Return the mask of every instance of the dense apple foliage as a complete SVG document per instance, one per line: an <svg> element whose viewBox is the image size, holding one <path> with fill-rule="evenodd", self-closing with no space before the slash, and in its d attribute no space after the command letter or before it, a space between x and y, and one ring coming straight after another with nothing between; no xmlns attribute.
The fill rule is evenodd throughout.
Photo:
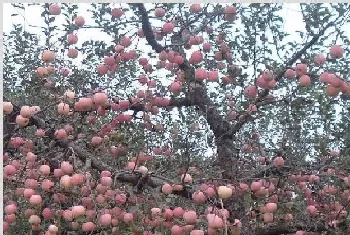
<svg viewBox="0 0 350 235"><path fill-rule="evenodd" d="M17 12L39 13L45 27L38 26L37 22L25 22L29 27L14 23L12 31L4 35L4 94L3 98L4 130L3 144L4 210L3 228L6 234L68 235L73 234L118 234L149 235L153 234L192 235L216 234L271 235L293 234L297 235L350 234L350 50L349 33L343 29L350 26L350 4L300 4L300 15L305 24L305 30L293 38L283 31L284 18L278 15L289 4L65 4L22 4L11 4ZM93 30L93 40L86 40L81 33Z"/></svg>

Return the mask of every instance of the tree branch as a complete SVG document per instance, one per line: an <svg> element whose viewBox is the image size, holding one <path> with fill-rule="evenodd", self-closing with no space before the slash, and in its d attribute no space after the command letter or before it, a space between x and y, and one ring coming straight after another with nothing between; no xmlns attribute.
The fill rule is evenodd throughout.
<svg viewBox="0 0 350 235"><path fill-rule="evenodd" d="M184 63L179 65L179 68L184 71L186 75L186 79L192 83L194 87L192 91L188 93L188 99L191 105L195 105L199 107L199 108L207 118L208 123L210 126L216 137L222 136L222 134L226 132L230 125L228 122L223 120L214 104L208 96L203 83L197 82L195 80L195 69L189 64L188 60L185 59ZM165 48L159 44L155 39L146 9L145 10L144 4L136 4L142 17L142 27L148 43L158 54Z"/></svg>
<svg viewBox="0 0 350 235"><path fill-rule="evenodd" d="M13 111L11 114L7 115L5 115L4 120L4 135L3 139L4 147L6 147L11 138L18 128L15 127L17 127L16 122L16 116L20 114L20 110L21 108L19 106L12 103L13 107ZM27 126L36 126L39 128L43 128L45 125L45 121L41 120L43 119L38 119L31 117ZM4 95L3 97L3 101L10 101Z"/></svg>
<svg viewBox="0 0 350 235"><path fill-rule="evenodd" d="M148 14L144 5L145 4L140 3L136 3L138 4L134 4L137 6L142 17L142 29L146 38L147 42L152 46L152 49L159 53L165 49L164 47L157 42L153 33L152 27L149 20Z"/></svg>
<svg viewBox="0 0 350 235"><path fill-rule="evenodd" d="M302 49L295 53L293 57L285 63L285 67L277 74L275 78L276 82L277 82L283 77L285 72L287 68L293 65L297 60L301 58L303 54L317 42L321 36L325 33L327 29L333 25L334 25L334 22L330 22L303 47ZM235 126L230 130L232 134L234 134L240 130L244 124L248 122L251 119L247 118L242 118L241 120L237 122ZM260 93L255 104L259 109L259 105L269 93L270 90L265 90L261 93Z"/></svg>
<svg viewBox="0 0 350 235"><path fill-rule="evenodd" d="M258 231L254 231L256 235L277 235L288 234L292 234L299 230L311 232L315 232L330 231L323 224L314 222L317 224L310 224L298 223L290 225L291 224L283 223L279 223L275 225L263 227L258 229Z"/></svg>
<svg viewBox="0 0 350 235"><path fill-rule="evenodd" d="M106 171L106 170L111 172L113 178L123 183L128 183L134 186L138 186L139 190L146 187L159 188L166 183L173 184L175 183L171 180L151 173L145 177L139 172L135 171L131 172L122 170L117 170L105 164L101 160L84 148L76 145L74 142L60 141L55 143L62 148L72 148L78 158L84 163L87 159L91 159L91 167L99 172ZM182 185L184 186L182 191L174 191L171 193L187 198L192 199L192 193L195 191L188 185ZM140 179L143 178L141 186L140 184Z"/></svg>

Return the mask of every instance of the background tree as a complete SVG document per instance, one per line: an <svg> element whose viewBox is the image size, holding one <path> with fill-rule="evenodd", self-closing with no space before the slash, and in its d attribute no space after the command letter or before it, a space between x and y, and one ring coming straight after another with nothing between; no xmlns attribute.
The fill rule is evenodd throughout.
<svg viewBox="0 0 350 235"><path fill-rule="evenodd" d="M288 4L67 4L11 4L23 22L14 24L12 30L4 35L4 211L4 230L9 234L108 234L269 234L349 234L349 162L349 96L349 34L345 29L349 26L350 4L299 4L305 28L297 39L282 30L286 20L280 15ZM25 14L32 9L41 9L42 23L26 21ZM79 32L97 29L96 38L85 40Z"/></svg>

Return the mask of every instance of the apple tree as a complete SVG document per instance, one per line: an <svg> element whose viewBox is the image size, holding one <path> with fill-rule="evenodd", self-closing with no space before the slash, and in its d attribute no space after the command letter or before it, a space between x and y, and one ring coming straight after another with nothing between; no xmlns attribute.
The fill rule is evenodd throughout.
<svg viewBox="0 0 350 235"><path fill-rule="evenodd" d="M350 234L350 51L349 46L350 6L344 3L316 4L184 4L156 3L114 4L110 3L72 4L15 3L6 5L13 10L11 30L4 32L3 159L4 191L4 234L74 234L152 234L195 235L214 234L271 235L294 234L299 235ZM296 7L301 25L296 31L286 29L296 26L284 16L290 7Z"/></svg>

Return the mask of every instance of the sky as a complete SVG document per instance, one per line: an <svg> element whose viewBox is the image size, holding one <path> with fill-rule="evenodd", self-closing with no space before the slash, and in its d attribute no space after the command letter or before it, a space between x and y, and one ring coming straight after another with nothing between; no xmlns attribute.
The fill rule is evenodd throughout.
<svg viewBox="0 0 350 235"><path fill-rule="evenodd" d="M14 23L19 23L24 25L25 29L31 32L37 32L38 28L35 27L45 26L41 16L42 7L38 6L32 6L24 11L19 11L13 7L8 2L2 5L4 9L3 14L3 25L3 31L8 32L11 30ZM304 25L300 11L299 3L289 3L284 5L284 7L280 14L285 20L284 31L290 34L285 40L300 42L302 41L299 35L296 31L305 31ZM96 39L97 34L101 38L105 38L109 41L109 37L107 34L103 35L98 29L88 28L80 28L77 33L79 39L78 42L79 47L84 41ZM78 15L83 15L85 19L86 25L94 25L93 21L86 10L90 4L84 3L79 3ZM145 54L151 51L150 47L145 45L147 41L143 40L139 45L145 49ZM63 21L64 16L57 16L54 24L58 24ZM85 56L79 53L79 57L76 60L77 64ZM42 37L42 46L45 47L45 39L43 34ZM120 3L114 3L114 7L121 7ZM14 14L19 14L13 18L11 15ZM151 23L155 25L156 21ZM349 38L350 36L350 30L349 32Z"/></svg>
<svg viewBox="0 0 350 235"><path fill-rule="evenodd" d="M28 25L42 26L46 26L45 25L40 15L42 10L41 6L32 6L23 12L19 12L16 8L12 7L10 3L4 3L3 6L4 11L3 14L3 19L7 19L3 21L3 31L7 32L11 30L13 23L20 23L25 25L26 29L35 32L35 28L29 29L32 28ZM299 4L295 3L290 3L285 5L284 9L281 12L281 16L285 18L284 30L288 33L295 39L299 38L295 32L299 30L300 31L304 31L304 24L300 12ZM79 38L83 38L87 40L95 39L94 38L96 34L101 32L97 29L79 29L78 34ZM85 11L87 10L89 4L85 3L79 3L79 13L84 16L87 25L93 25L94 23L90 17L87 16L91 13ZM114 3L115 7L122 5L120 4ZM12 14L20 14L17 16L11 17ZM57 19L56 22L60 22ZM55 18L59 18L59 16ZM81 43L81 41L77 43Z"/></svg>

